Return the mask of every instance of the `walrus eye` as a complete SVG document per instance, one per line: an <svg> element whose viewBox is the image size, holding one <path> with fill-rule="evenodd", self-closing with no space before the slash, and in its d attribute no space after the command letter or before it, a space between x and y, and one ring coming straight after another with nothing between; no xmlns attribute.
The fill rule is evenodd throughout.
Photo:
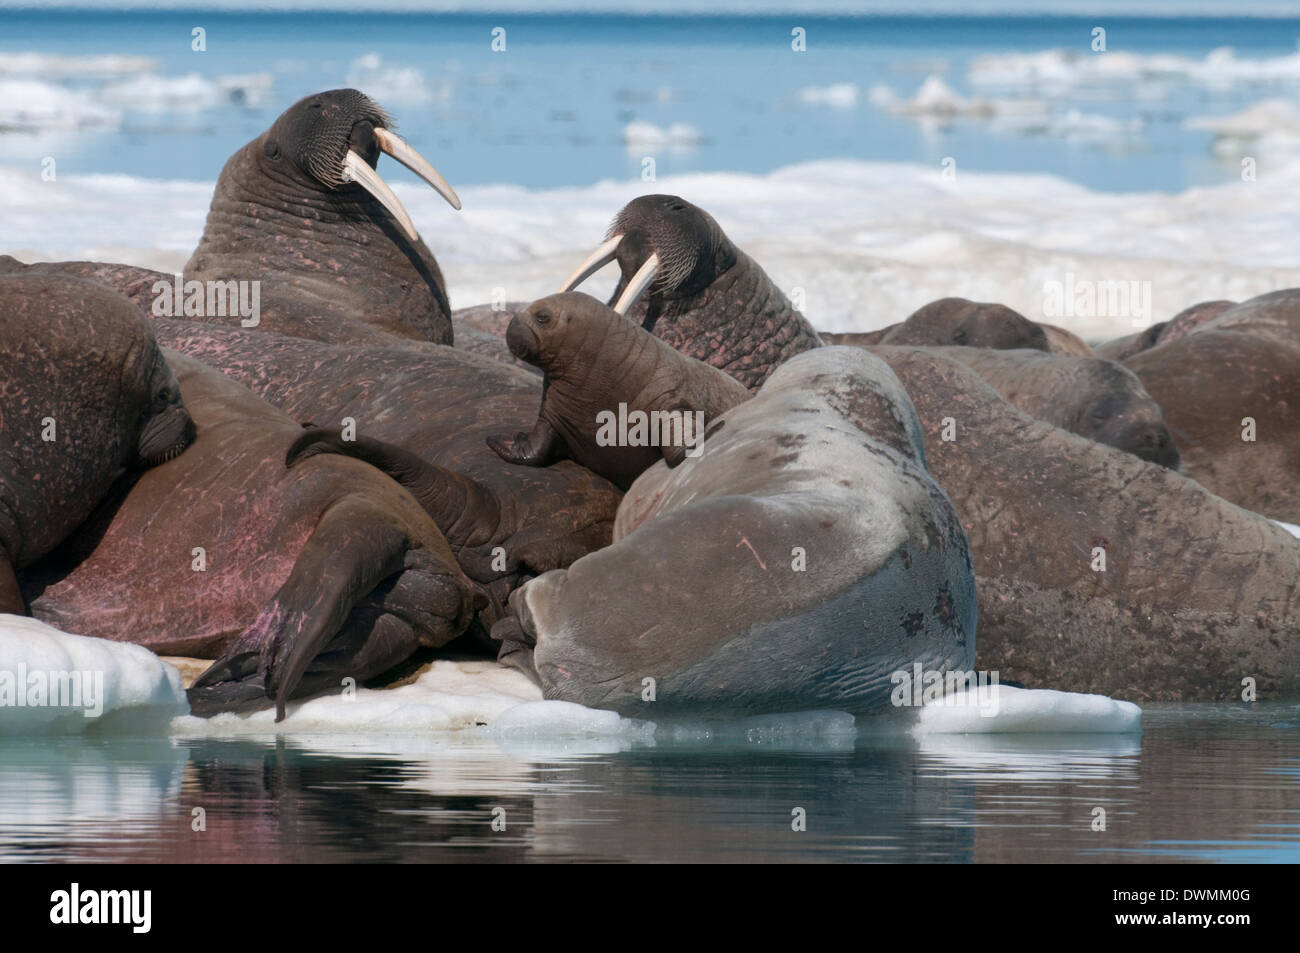
<svg viewBox="0 0 1300 953"><path fill-rule="evenodd" d="M686 206L682 204L678 203L671 206L671 211L677 212L681 212L686 211Z"/></svg>
<svg viewBox="0 0 1300 953"><path fill-rule="evenodd" d="M967 332L963 329L959 329L954 332L953 337L954 342L959 345L965 344L968 339Z"/></svg>
<svg viewBox="0 0 1300 953"><path fill-rule="evenodd" d="M549 312L543 311L539 311L534 316L537 323L543 325L548 324L551 320L551 316Z"/></svg>
<svg viewBox="0 0 1300 953"><path fill-rule="evenodd" d="M280 149L278 143L272 140L268 140L264 147L264 152L267 157L273 160L278 161L280 157Z"/></svg>

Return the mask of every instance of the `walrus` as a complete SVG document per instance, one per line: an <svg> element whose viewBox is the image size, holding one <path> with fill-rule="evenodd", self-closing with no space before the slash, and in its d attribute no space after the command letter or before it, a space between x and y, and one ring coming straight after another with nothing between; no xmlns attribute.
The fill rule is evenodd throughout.
<svg viewBox="0 0 1300 953"><path fill-rule="evenodd" d="M401 204L374 168L382 152L410 168L458 210L460 199L430 163L391 131L391 119L374 101L355 89L338 89L307 96L286 110L265 133L234 153L219 177L201 240L183 270L185 282L260 282L260 329L329 341L334 324L352 322L372 325L397 336L451 344L450 308L441 271ZM189 317L232 324L250 320L238 314L181 313L173 299L168 317Z"/></svg>
<svg viewBox="0 0 1300 953"><path fill-rule="evenodd" d="M974 561L979 607L978 668L999 671L1002 680L1143 701L1240 700L1244 678L1254 678L1260 697L1296 696L1300 685L1300 543L1274 522L1235 506L1179 473L1056 428L1007 403L969 367L929 349L881 346L871 350L889 362L911 397L923 426L929 470L951 498L965 527Z"/></svg>
<svg viewBox="0 0 1300 953"><path fill-rule="evenodd" d="M822 344L816 331L755 261L733 244L710 214L675 195L646 195L629 202L616 216L604 241L566 280L560 291L571 291L610 261L617 260L622 275L608 304L681 352L727 372L754 391L777 365L795 354Z"/></svg>
<svg viewBox="0 0 1300 953"><path fill-rule="evenodd" d="M1162 409L1183 461L1183 472L1226 499L1277 520L1300 524L1300 331L1300 289L1288 289L1252 298L1194 327L1183 335L1131 356L1125 362Z"/></svg>
<svg viewBox="0 0 1300 953"><path fill-rule="evenodd" d="M509 437L488 437L489 446L506 461L523 466L545 466L566 455L625 490L640 473L661 457L674 467L703 444L704 428L727 409L750 398L747 388L724 372L684 355L589 295L570 291L540 299L512 320L506 337L512 354L544 371L542 404L532 431ZM640 423L645 443L618 442L616 429L618 420Z"/></svg>
<svg viewBox="0 0 1300 953"><path fill-rule="evenodd" d="M942 347L933 350L970 366L1006 400L1034 417L1071 432L1113 446L1145 460L1176 469L1181 461L1158 404L1151 398L1136 375L1121 364L1099 358L1051 354L1028 349L1008 350L962 347Z"/></svg>
<svg viewBox="0 0 1300 953"><path fill-rule="evenodd" d="M302 427L223 374L175 351L164 352L197 425L197 437L186 452L124 484L69 543L20 575L34 617L64 630L144 645L160 654L215 659L188 693L193 711L203 715L275 705L281 719L288 699L339 687L347 676L361 682L393 668L421 646L443 646L466 629L477 606L472 588L434 522L405 490L367 465L341 457L322 457L288 470L283 457Z"/></svg>
<svg viewBox="0 0 1300 953"><path fill-rule="evenodd" d="M1095 351L1082 338L1065 328L1041 322L1036 322L1043 331L1047 339L1048 352L1055 355L1068 356L1095 357Z"/></svg>
<svg viewBox="0 0 1300 953"><path fill-rule="evenodd" d="M498 617L511 590L531 576L561 566L609 542L621 492L610 482L569 460L541 469L512 466L498 457L485 442L508 421L529 419L542 401L539 375L454 348L429 344L383 348L329 345L265 332L180 321L156 321L158 340L219 369L298 421L316 426L304 434L296 453L306 456L313 440L321 445L314 452L329 450L368 459L384 469L392 458L385 446L391 444L421 461L415 495L426 503L465 572L486 591L490 601L480 618L484 630ZM392 475L401 482L414 465L404 457Z"/></svg>
<svg viewBox="0 0 1300 953"><path fill-rule="evenodd" d="M1194 304L1180 312L1171 319L1153 324L1139 332L1104 342L1096 346L1095 351L1097 355L1110 360L1122 361L1150 348L1179 339L1201 325L1216 318L1225 311L1235 306L1236 302L1221 299Z"/></svg>
<svg viewBox="0 0 1300 953"><path fill-rule="evenodd" d="M854 343L867 344L930 346L948 345L1000 349L1031 349L1049 352L1050 342L1044 328L1003 304L978 302L958 297L947 297L924 305L901 322L878 331L875 340L864 340Z"/></svg>
<svg viewBox="0 0 1300 953"><path fill-rule="evenodd" d="M185 408L178 383L162 356L147 320L126 298L93 284L68 277L0 276L0 356L3 373L0 404L0 612L23 614L26 610L15 573L46 555L79 526L109 493L115 480L125 471L154 466L180 454L194 438L194 424Z"/></svg>
<svg viewBox="0 0 1300 953"><path fill-rule="evenodd" d="M927 471L919 426L905 391L884 363L858 348L827 347L799 354L777 368L752 399L727 410L701 454L671 469L661 460L635 481L619 508L612 545L528 582L510 597L512 616L499 621L492 634L503 642L503 658L537 679L547 697L647 718L678 711L723 715L817 709L871 712L889 709L897 672L967 670L974 658L976 623L974 584L966 541L951 503Z"/></svg>

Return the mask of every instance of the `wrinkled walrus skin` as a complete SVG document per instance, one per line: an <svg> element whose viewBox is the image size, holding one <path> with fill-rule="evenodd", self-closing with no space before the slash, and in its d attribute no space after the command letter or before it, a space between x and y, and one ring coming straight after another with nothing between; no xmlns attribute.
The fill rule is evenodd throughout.
<svg viewBox="0 0 1300 953"><path fill-rule="evenodd" d="M178 383L165 362L146 318L125 298L95 284L66 277L20 275L0 278L0 612L25 613L15 573L46 555L88 517L123 471L151 466L176 456L194 439L194 425L183 404Z"/></svg>
<svg viewBox="0 0 1300 953"><path fill-rule="evenodd" d="M508 421L534 416L541 401L541 380L536 374L452 348L426 344L419 347L376 348L328 345L268 333L173 321L158 321L155 328L162 342L219 368L298 421L318 427L295 446L295 458L327 450L397 467L391 474L401 482L411 470L411 460L395 460L386 448L389 443L433 466L417 466L422 484L411 488L429 510L467 574L485 589L491 601L482 621L490 628L512 589L530 576L563 566L608 542L621 493L608 481L568 460L543 469L516 467L500 459L485 442ZM347 420L355 422L355 441L340 439Z"/></svg>
<svg viewBox="0 0 1300 953"><path fill-rule="evenodd" d="M619 212L610 227L607 242L620 239L608 258L618 262L622 276L608 304L614 306L653 255L657 262L654 280L635 300L618 309L682 353L729 373L753 392L782 361L822 343L816 331L753 259L736 247L708 213L675 195L646 195L633 200ZM571 280L563 290L572 290L578 282Z"/></svg>
<svg viewBox="0 0 1300 953"><path fill-rule="evenodd" d="M260 281L260 329L319 340L335 340L336 326L363 323L401 337L450 344L452 339L449 302L440 268L422 239L408 237L388 209L358 184L340 178L340 165L350 148L373 168L382 152L374 132L389 125L388 117L378 105L356 90L342 89L307 96L284 112L266 132L234 153L219 177L201 240L183 270L186 281ZM239 324L239 315L228 317L207 316L203 319Z"/></svg>
<svg viewBox="0 0 1300 953"><path fill-rule="evenodd" d="M1141 701L1240 700L1243 677L1256 678L1260 699L1300 695L1300 542L1274 523L1223 500L1185 476L1035 420L1004 401L969 368L924 348L876 347L907 387L924 428L929 469L953 500L968 535L975 566L980 616L979 669L1000 671L1002 680Z"/></svg>
<svg viewBox="0 0 1300 953"><path fill-rule="evenodd" d="M1128 452L1140 458L1176 469L1180 458L1159 407L1143 387L1139 378L1121 364L1093 357L1051 354L1029 349L1005 350L962 347L934 348L936 352L970 366L1006 400L1032 416L1066 430Z"/></svg>
<svg viewBox="0 0 1300 953"><path fill-rule="evenodd" d="M672 469L658 462L635 482L620 507L613 545L527 583L509 601L515 616L499 622L492 635L503 640L503 660L532 672L547 696L644 718L681 711L722 715L816 709L874 712L888 710L898 671L968 671L974 656L977 614L969 550L951 503L927 472L917 419L897 379L881 361L856 348L819 348L795 357L777 369L752 399L729 410L701 454ZM654 700L646 700L646 679L653 679Z"/></svg>
<svg viewBox="0 0 1300 953"><path fill-rule="evenodd" d="M406 491L372 468L351 459L323 457L290 470L283 465L285 451L300 432L300 426L223 374L181 354L165 352L199 430L195 442L179 457L148 471L103 508L71 542L22 578L35 617L67 631L142 644L161 654L217 659L189 692L197 715L275 705L281 718L288 699L340 687L345 676L365 681L395 666L421 646L442 646L466 629L475 608L470 586L433 521Z"/></svg>
<svg viewBox="0 0 1300 953"><path fill-rule="evenodd" d="M1125 363L1142 381L1148 392L1162 407L1174 439L1183 457L1183 472L1226 499L1277 520L1300 524L1300 289L1288 289L1250 299L1189 330L1186 334L1129 357Z"/></svg>
<svg viewBox="0 0 1300 953"><path fill-rule="evenodd" d="M682 354L587 294L568 292L540 299L511 321L507 335L511 353L544 370L543 403L531 432L489 439L489 445L505 460L523 466L543 466L568 456L624 489L658 458L675 467L702 440L708 424L729 408L750 398L750 392L729 374ZM679 430L661 436L667 445L623 446L615 442L602 445L601 415L628 420L633 414L660 421L666 413L677 416ZM697 413L703 418L697 433L686 433L686 427L695 425Z"/></svg>

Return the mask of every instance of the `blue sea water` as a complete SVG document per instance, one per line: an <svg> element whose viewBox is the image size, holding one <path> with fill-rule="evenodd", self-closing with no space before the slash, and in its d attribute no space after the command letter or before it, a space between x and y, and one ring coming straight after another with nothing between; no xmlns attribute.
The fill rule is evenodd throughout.
<svg viewBox="0 0 1300 953"><path fill-rule="evenodd" d="M637 177L650 156L659 175L697 171L765 171L806 160L834 157L938 164L950 156L966 170L1053 172L1095 189L1175 191L1237 177L1238 164L1210 153L1211 134L1182 128L1188 116L1231 114L1265 97L1296 98L1296 76L1257 81L1194 82L1154 70L1129 82L994 91L972 89L967 68L976 56L1067 49L1084 56L1177 56L1197 60L1226 45L1242 60L1265 60L1295 53L1300 19L1150 16L981 16L670 15L471 13L211 12L0 9L0 54L26 52L66 55L133 54L157 61L147 75L112 78L139 81L110 102L121 114L120 124L61 133L53 147L47 137L0 124L0 163L25 166L54 153L62 173L112 172L154 178L213 179L230 153L265 129L283 108L309 92L353 84L371 91L396 116L401 132L455 184L513 183L537 188ZM1009 128L976 116L924 122L873 103L872 87L886 87L905 101L932 75L963 96L1046 96L1056 120L1110 123L1117 127L1101 134L1063 134L1059 125ZM200 108L165 87L194 73L214 87L220 77L266 74L270 87L253 91L236 85ZM625 143L625 132L633 123L691 126L673 144ZM103 98L104 79L36 73L31 79L93 99ZM839 84L857 88L853 103L829 104L816 93ZM1107 52L1092 52L1092 30L1106 28ZM806 31L806 52L790 48L795 26ZM206 52L191 50L193 29L205 30ZM493 51L494 29L504 29L505 50Z"/></svg>

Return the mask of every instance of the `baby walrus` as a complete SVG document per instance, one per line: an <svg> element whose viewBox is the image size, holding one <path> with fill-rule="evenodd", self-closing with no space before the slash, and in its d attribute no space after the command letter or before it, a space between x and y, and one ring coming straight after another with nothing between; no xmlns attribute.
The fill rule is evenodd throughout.
<svg viewBox="0 0 1300 953"><path fill-rule="evenodd" d="M538 468L568 456L626 490L637 476L662 457L670 467L701 452L708 421L752 396L745 386L724 372L685 355L594 298L573 291L540 299L512 320L505 336L512 354L544 372L542 406L531 432L486 439L490 447L507 462Z"/></svg>

